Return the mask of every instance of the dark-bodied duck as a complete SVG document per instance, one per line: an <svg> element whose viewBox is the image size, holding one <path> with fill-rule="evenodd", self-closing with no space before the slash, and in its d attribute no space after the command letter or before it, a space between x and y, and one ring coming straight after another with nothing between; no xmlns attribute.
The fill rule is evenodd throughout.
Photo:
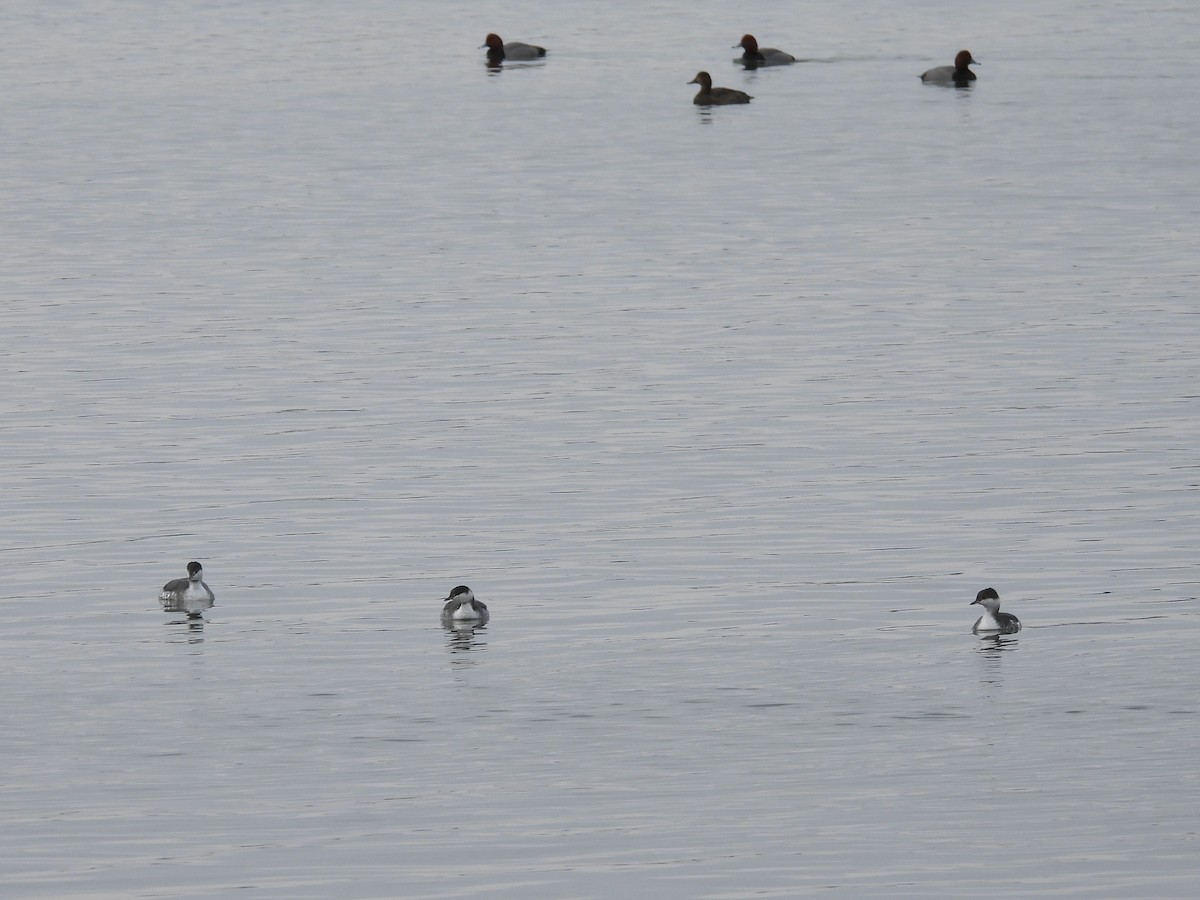
<svg viewBox="0 0 1200 900"><path fill-rule="evenodd" d="M751 69L767 66L789 65L796 62L796 58L790 54L774 48L760 48L755 37L746 33L734 47L744 49L743 55L735 60L742 63L746 68Z"/></svg>
<svg viewBox="0 0 1200 900"><path fill-rule="evenodd" d="M545 56L547 51L544 47L518 42L504 43L496 33L489 33L486 37L483 47L487 47L487 59L489 63L499 63L506 60L515 61L524 61L535 60Z"/></svg>
<svg viewBox="0 0 1200 900"><path fill-rule="evenodd" d="M705 71L700 71L689 84L699 84L700 88L693 101L695 105L716 105L745 104L750 102L753 97L741 91L723 87L713 87L711 76Z"/></svg>
<svg viewBox="0 0 1200 900"><path fill-rule="evenodd" d="M953 65L941 66L929 69L920 76L922 82L938 85L964 87L977 78L976 74L967 67L972 64L981 64L974 60L969 50L961 50L956 55Z"/></svg>

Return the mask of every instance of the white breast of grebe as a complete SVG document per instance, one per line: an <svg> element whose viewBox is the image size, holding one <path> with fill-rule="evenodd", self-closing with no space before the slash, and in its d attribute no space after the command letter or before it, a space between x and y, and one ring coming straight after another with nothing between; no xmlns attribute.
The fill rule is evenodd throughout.
<svg viewBox="0 0 1200 900"><path fill-rule="evenodd" d="M477 609L474 602L470 601L459 604L461 605L453 612L451 617L455 620L475 620L481 618L484 613Z"/></svg>

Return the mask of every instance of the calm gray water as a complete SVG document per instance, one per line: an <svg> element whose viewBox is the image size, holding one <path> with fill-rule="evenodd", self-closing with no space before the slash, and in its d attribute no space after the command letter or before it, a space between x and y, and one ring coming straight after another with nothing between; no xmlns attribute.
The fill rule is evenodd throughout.
<svg viewBox="0 0 1200 900"><path fill-rule="evenodd" d="M1198 315L1200 8L1190 2L830 3L365 3L78 0L3 9L0 391L0 892L6 897L548 898L805 896L1192 896L1200 873L1200 703L1196 699L1200 445ZM193 627L157 609L156 592L198 558L219 604ZM442 630L439 599L461 582L492 606L492 623L473 633ZM969 600L991 585L1026 626L1018 636L980 641ZM479 46L488 31L550 47L546 62L488 73ZM915 75L967 46L983 63L970 91L922 86ZM744 31L807 60L791 68L742 72L731 48ZM700 68L756 97L749 107L698 110L688 82Z"/></svg>

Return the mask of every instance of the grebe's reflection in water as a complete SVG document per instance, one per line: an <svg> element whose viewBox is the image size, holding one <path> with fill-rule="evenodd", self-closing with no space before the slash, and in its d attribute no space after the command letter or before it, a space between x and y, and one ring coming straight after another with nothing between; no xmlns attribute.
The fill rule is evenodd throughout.
<svg viewBox="0 0 1200 900"><path fill-rule="evenodd" d="M170 629L168 643L186 643L196 645L204 643L205 639L204 628L207 623L205 619L198 615L190 615L182 619L174 619L165 623ZM181 630L177 626L184 626Z"/></svg>
<svg viewBox="0 0 1200 900"><path fill-rule="evenodd" d="M1019 649L1020 639L999 634L991 634L989 635L980 635L980 644L977 651L987 655L992 656Z"/></svg>
<svg viewBox="0 0 1200 900"><path fill-rule="evenodd" d="M485 650L487 646L486 639L487 625L479 622L449 621L443 621L443 627L447 636L446 648L453 653L463 653L475 650Z"/></svg>

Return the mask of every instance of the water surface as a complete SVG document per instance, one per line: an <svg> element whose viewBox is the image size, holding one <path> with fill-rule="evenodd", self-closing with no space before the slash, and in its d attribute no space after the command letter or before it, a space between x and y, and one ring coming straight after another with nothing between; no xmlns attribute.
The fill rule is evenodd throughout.
<svg viewBox="0 0 1200 900"><path fill-rule="evenodd" d="M0 884L13 897L465 897L1016 896L1192 896L1197 860L1197 383L1196 11L1188 4L1013 4L946 13L940 3L767 6L734 15L725 4L283 4L77 3L3 13L5 115L0 422L0 633L4 646ZM199 626L157 610L156 591L199 558L219 604ZM494 612L485 629L449 633L438 625L440 597L467 582ZM1001 640L972 637L974 593L990 584L1026 628ZM488 31L550 47L546 61L489 72L477 47ZM922 86L916 75L966 46L984 63L969 91ZM745 73L729 48L746 31L812 62ZM749 107L697 110L687 81L700 69L756 97Z"/></svg>

